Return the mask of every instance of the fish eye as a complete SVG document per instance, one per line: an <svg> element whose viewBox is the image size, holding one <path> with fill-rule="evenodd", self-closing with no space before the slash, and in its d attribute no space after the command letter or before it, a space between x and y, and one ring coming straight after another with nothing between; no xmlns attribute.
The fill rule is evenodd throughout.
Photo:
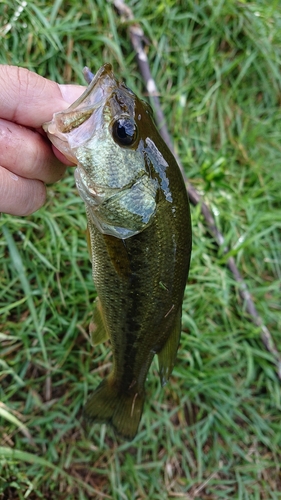
<svg viewBox="0 0 281 500"><path fill-rule="evenodd" d="M122 118L115 121L112 126L112 135L115 142L121 146L132 146L136 141L138 134L137 127L133 119L126 118Z"/></svg>

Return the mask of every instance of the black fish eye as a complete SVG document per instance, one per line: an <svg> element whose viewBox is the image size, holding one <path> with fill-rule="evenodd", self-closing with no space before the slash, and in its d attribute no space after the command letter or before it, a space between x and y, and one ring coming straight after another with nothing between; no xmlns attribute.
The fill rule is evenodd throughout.
<svg viewBox="0 0 281 500"><path fill-rule="evenodd" d="M121 146L132 146L135 142L137 138L138 133L137 132L137 128L134 120L127 118L122 118L115 121L112 126L112 135L115 142Z"/></svg>

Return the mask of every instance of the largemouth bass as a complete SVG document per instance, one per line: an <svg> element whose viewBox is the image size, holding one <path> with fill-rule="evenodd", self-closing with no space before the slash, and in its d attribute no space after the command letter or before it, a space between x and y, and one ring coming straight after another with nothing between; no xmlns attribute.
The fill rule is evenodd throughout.
<svg viewBox="0 0 281 500"><path fill-rule="evenodd" d="M191 227L188 197L182 176L175 159L158 132L154 123L150 106L140 99L123 83L116 79L109 64L105 64L94 76L86 68L85 77L89 84L83 95L66 110L54 114L53 120L43 126L50 140L64 155L77 164L75 173L76 185L86 207L93 277L98 297L96 303L91 326L92 341L95 345L109 338L111 342L113 357L112 371L100 384L87 401L84 414L94 422L109 422L119 436L132 440L137 432L143 408L145 392L145 382L154 354L158 355L160 377L162 385L166 383L173 369L180 338L182 301L189 269L191 249Z"/></svg>

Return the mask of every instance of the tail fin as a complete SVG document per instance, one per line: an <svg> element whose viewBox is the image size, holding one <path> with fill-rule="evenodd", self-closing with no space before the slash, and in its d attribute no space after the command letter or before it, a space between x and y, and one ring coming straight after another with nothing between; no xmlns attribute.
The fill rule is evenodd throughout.
<svg viewBox="0 0 281 500"><path fill-rule="evenodd" d="M86 418L94 422L107 423L112 425L117 435L127 440L132 440L136 435L143 409L144 399L144 393L127 394L118 390L115 386L111 384L108 378L104 379L89 398L84 409L84 413Z"/></svg>

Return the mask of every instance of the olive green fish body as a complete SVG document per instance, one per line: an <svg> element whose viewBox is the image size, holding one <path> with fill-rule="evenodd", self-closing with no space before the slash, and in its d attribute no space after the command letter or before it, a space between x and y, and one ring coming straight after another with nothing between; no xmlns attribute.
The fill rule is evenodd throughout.
<svg viewBox="0 0 281 500"><path fill-rule="evenodd" d="M166 383L173 368L180 337L182 301L189 268L191 248L191 231L189 207L186 189L179 169L174 158L159 134L154 124L149 107L135 96L126 86L116 80L109 65L105 65L97 74L82 97L66 112L58 113L46 128L51 139L59 149L77 162L76 179L77 187L86 205L94 280L98 297L90 329L94 345L110 337L113 354L113 364L111 372L90 397L85 408L86 416L95 421L111 423L118 434L131 440L136 434L143 407L146 377L154 355L158 354L160 375L162 384ZM86 128L81 136L82 127Z"/></svg>

